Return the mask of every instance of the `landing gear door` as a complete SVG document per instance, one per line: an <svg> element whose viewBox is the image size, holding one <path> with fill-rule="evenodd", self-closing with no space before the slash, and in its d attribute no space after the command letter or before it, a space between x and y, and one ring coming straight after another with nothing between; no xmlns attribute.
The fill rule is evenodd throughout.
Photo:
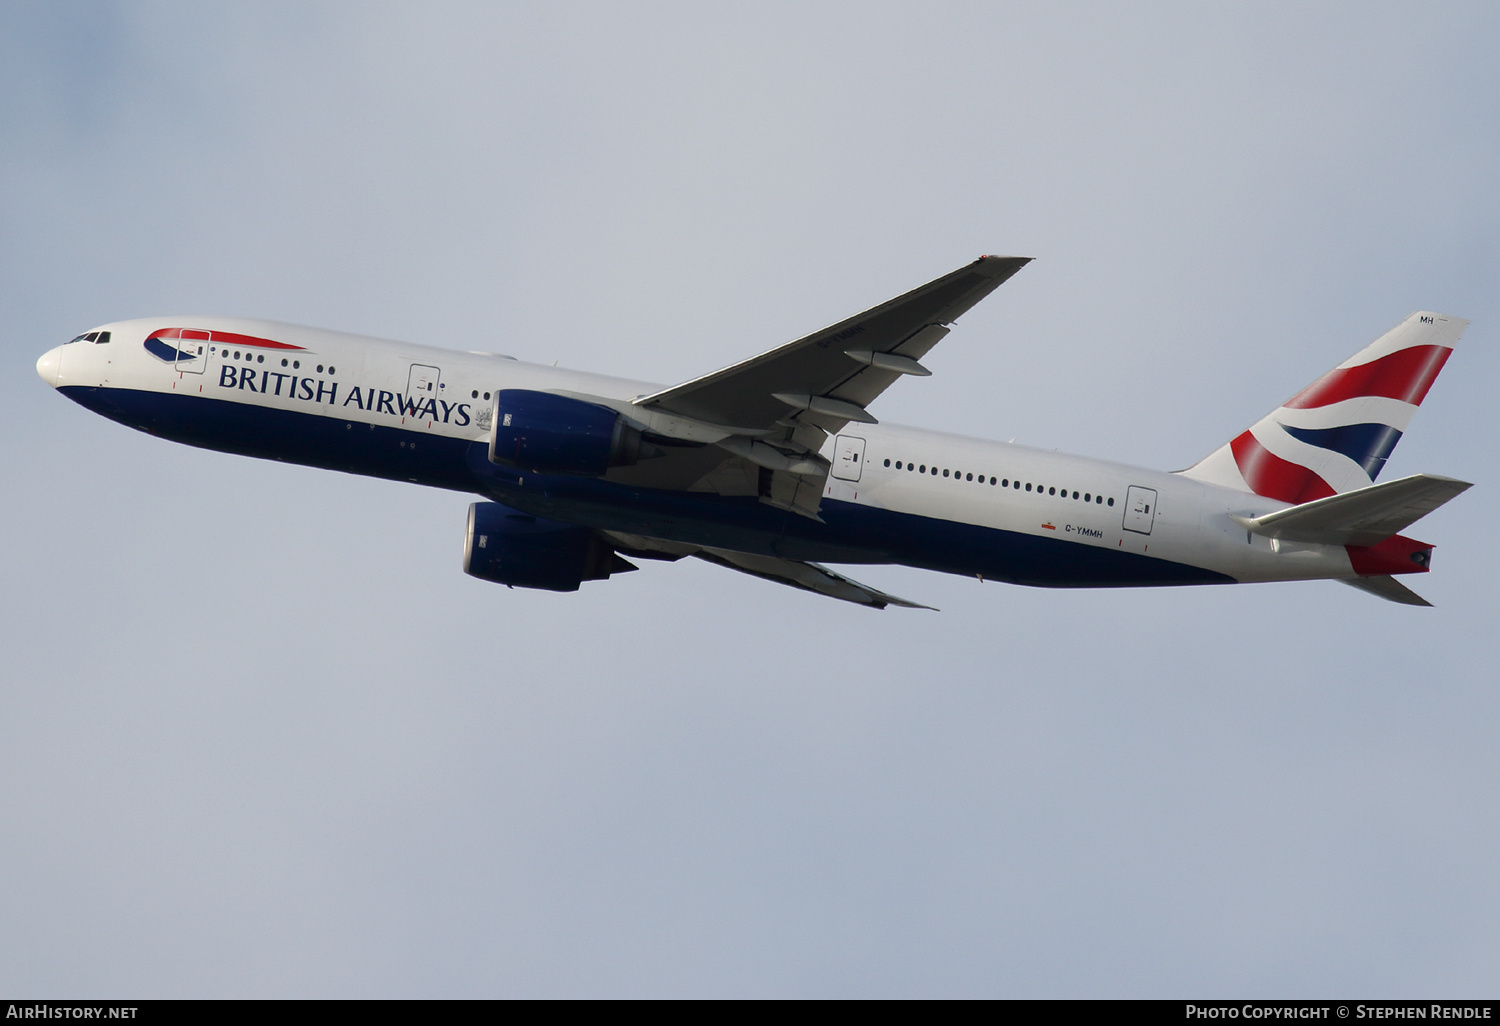
<svg viewBox="0 0 1500 1026"><path fill-rule="evenodd" d="M832 474L835 478L856 483L860 480L866 439L841 434L836 440Z"/></svg>
<svg viewBox="0 0 1500 1026"><path fill-rule="evenodd" d="M1153 489L1137 486L1128 486L1123 521L1123 529L1148 535L1152 532L1157 502L1157 492Z"/></svg>

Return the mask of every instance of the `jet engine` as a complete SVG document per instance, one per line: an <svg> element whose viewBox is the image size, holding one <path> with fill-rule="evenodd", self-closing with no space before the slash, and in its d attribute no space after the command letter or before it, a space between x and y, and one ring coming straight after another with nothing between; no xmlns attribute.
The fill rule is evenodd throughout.
<svg viewBox="0 0 1500 1026"><path fill-rule="evenodd" d="M576 399L531 390L507 389L497 392L489 454L490 462L507 464L536 472L600 476L612 467L633 465L643 458L662 454L658 449L642 440L642 433L613 409Z"/></svg>
<svg viewBox="0 0 1500 1026"><path fill-rule="evenodd" d="M512 586L564 592L577 591L582 581L607 579L611 574L631 571L638 568L618 555L598 531L524 514L496 502L477 502L470 505L464 551L464 572L480 579Z"/></svg>

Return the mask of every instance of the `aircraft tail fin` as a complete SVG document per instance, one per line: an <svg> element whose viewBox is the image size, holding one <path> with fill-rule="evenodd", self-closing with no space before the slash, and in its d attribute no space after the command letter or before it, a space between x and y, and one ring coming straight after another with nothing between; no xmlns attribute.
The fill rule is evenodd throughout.
<svg viewBox="0 0 1500 1026"><path fill-rule="evenodd" d="M1343 583L1394 602L1408 605L1432 607L1431 603L1388 574L1342 580Z"/></svg>
<svg viewBox="0 0 1500 1026"><path fill-rule="evenodd" d="M1467 325L1466 319L1418 311L1354 356L1321 377L1244 432L1189 469L1180 472L1183 476L1299 505L1372 485Z"/></svg>

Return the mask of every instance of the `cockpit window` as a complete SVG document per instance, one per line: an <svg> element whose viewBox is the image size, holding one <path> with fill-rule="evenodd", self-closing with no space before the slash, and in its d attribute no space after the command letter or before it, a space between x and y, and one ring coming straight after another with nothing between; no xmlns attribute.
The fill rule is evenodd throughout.
<svg viewBox="0 0 1500 1026"><path fill-rule="evenodd" d="M97 336L92 340L97 344L106 344L110 342L111 337L111 333L107 331L103 331L94 333Z"/></svg>
<svg viewBox="0 0 1500 1026"><path fill-rule="evenodd" d="M106 344L110 342L111 333L107 331L97 331L80 335L70 340L67 344L71 344L81 342L86 342L98 344Z"/></svg>

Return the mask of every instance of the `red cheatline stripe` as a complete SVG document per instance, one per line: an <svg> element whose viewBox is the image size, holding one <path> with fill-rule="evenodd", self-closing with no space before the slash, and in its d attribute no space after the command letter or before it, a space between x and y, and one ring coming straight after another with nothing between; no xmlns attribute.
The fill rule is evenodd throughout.
<svg viewBox="0 0 1500 1026"><path fill-rule="evenodd" d="M166 328L151 333L151 337L166 339L183 339L199 341L211 341L216 344L234 345L289 350L302 350L302 347L267 339L230 332L183 328Z"/></svg>
<svg viewBox="0 0 1500 1026"><path fill-rule="evenodd" d="M1289 462L1268 451L1249 431L1245 431L1230 443L1234 457L1242 475L1252 491L1259 495L1294 504L1299 504L1336 494L1334 489L1311 469Z"/></svg>
<svg viewBox="0 0 1500 1026"><path fill-rule="evenodd" d="M1321 407L1353 398L1369 396L1386 397L1417 405L1421 403L1452 350L1446 347L1426 345L1415 346L1392 353L1366 364L1331 371L1287 402L1286 407L1303 409Z"/></svg>

